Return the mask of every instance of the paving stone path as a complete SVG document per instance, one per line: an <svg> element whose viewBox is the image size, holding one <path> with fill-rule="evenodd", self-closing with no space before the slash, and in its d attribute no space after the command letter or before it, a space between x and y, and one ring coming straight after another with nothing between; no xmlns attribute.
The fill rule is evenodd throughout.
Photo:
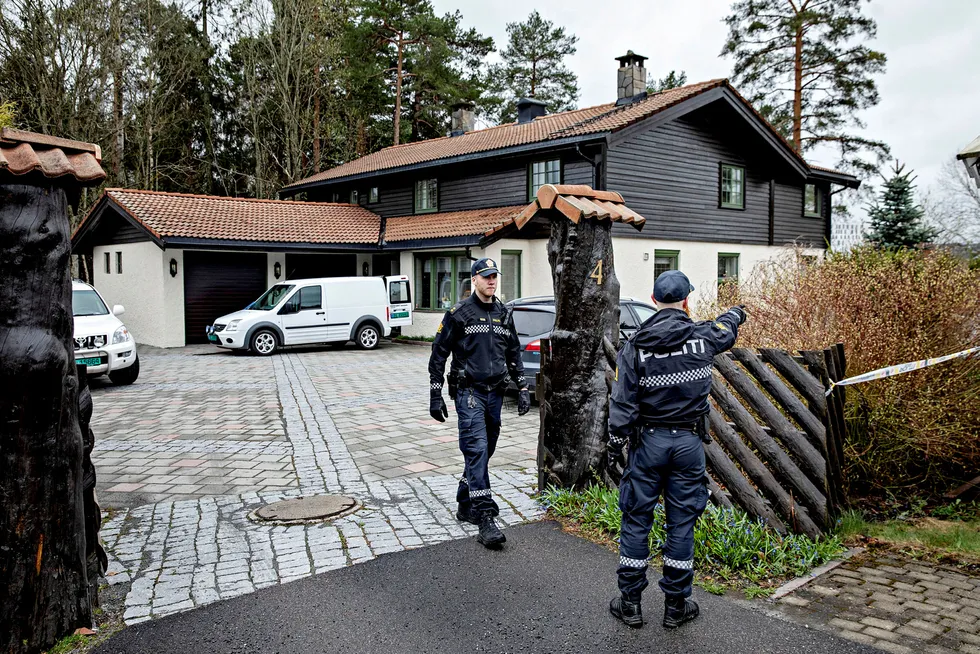
<svg viewBox="0 0 980 654"><path fill-rule="evenodd" d="M369 369L373 353L349 352L349 367L324 365L322 353L302 352L255 360L236 357L221 363L262 362L259 372L270 382L253 384L252 391L264 391L253 400L263 408L260 423L272 412L280 424L275 428L261 427L265 441L239 440L193 439L195 427L185 427L184 439L157 440L138 429L97 442L96 465L109 453L125 469L129 455L151 458L157 454L213 462L205 456L234 455L246 461L264 460L277 464L288 458L289 483L283 488L270 487L259 472L255 490L211 497L198 490L200 496L119 509L102 529L102 537L110 556L109 583L129 583L124 618L128 625L370 559L383 554L474 535L475 527L455 521L455 493L461 462L451 475L439 474L439 465L413 470L403 463L400 478L375 478L362 474L327 404L338 395L336 386L356 388L348 373L373 378L373 392L346 396L351 406L359 405L367 417L353 421L378 420L380 434L395 426L370 414L371 406L393 391L390 379ZM318 493L342 493L356 498L363 506L359 511L333 522L287 527L254 523L246 516L257 507L280 499ZM544 509L533 499L535 476L515 466L493 466L492 486L501 508L500 521L506 526L540 518ZM418 391L405 398L397 424L411 421L400 442L430 441L395 451L412 451L424 460L435 458L426 449L449 441L431 440L431 433L452 434L451 427L416 418ZM187 397L175 407L166 404L146 427L152 431L174 431L167 421L194 423L195 407ZM100 408L121 420L114 395L122 389L97 396L96 413ZM416 367L400 377L407 390L410 376L425 380L418 364L424 353L408 352ZM506 448L527 449L520 437L501 439ZM161 393L160 382L153 381L145 392ZM273 392L277 396L275 412L267 401ZM406 348L390 346L397 359ZM110 490L128 482L115 478Z"/></svg>
<svg viewBox="0 0 980 654"><path fill-rule="evenodd" d="M928 565L894 554L865 554L857 556L798 590L780 599L776 605L785 617L812 627L833 632L845 638L898 654L914 652L980 654L980 577L967 575L955 569L939 565Z"/></svg>

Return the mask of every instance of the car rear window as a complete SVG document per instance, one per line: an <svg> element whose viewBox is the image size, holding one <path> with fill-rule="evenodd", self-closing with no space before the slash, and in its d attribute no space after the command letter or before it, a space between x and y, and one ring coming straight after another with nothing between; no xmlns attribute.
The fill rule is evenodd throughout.
<svg viewBox="0 0 980 654"><path fill-rule="evenodd" d="M518 309L513 312L513 319L519 336L536 336L544 334L550 334L554 326L555 314L551 312Z"/></svg>

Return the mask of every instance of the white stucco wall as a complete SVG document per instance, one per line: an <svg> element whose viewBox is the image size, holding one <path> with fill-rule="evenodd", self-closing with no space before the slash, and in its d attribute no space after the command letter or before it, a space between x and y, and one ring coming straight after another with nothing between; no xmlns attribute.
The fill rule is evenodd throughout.
<svg viewBox="0 0 980 654"><path fill-rule="evenodd" d="M267 255L267 287L271 287L278 282L283 280L285 276L286 265L285 262L285 253L281 252L269 252ZM280 278L276 279L274 272L277 261L280 265Z"/></svg>
<svg viewBox="0 0 980 654"><path fill-rule="evenodd" d="M98 246L94 248L94 284L110 306L121 303L126 310L121 318L138 343L166 347L171 346L166 317L168 312L164 300L164 277L169 278L168 272L170 256L164 257L164 252L152 242ZM116 273L116 252L122 253L123 273ZM107 251L110 255L110 273L105 273L104 256ZM182 302L181 298L181 328L179 333L180 345L183 345Z"/></svg>

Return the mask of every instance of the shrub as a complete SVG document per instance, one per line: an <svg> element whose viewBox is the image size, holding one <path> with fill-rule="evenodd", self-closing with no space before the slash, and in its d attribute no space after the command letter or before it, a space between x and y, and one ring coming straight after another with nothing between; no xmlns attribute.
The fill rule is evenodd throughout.
<svg viewBox="0 0 980 654"><path fill-rule="evenodd" d="M980 345L980 273L944 250L913 250L883 251L862 247L846 254L833 253L822 263L813 263L798 253L763 264L738 291L751 316L740 334L741 347L775 347L789 350L821 349L839 341L845 344L848 377L882 367L944 355ZM899 376L847 387L847 414L850 430L845 462L853 490L860 493L902 488L934 493L964 480L980 467L980 357L953 361ZM718 307L703 307L708 313Z"/></svg>

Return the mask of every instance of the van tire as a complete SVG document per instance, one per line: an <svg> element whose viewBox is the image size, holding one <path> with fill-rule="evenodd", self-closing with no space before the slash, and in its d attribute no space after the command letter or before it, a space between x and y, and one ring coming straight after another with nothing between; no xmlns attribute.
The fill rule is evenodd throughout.
<svg viewBox="0 0 980 654"><path fill-rule="evenodd" d="M380 330L372 323L365 323L356 331L355 342L360 349L368 350L375 349L380 341Z"/></svg>
<svg viewBox="0 0 980 654"><path fill-rule="evenodd" d="M253 334L250 343L250 351L254 354L261 356L268 356L276 352L279 346L278 338L272 330L268 329L260 329Z"/></svg>
<svg viewBox="0 0 980 654"><path fill-rule="evenodd" d="M138 355L133 364L125 368L116 371L110 372L108 376L114 385L128 385L133 383L138 377L140 371L140 367Z"/></svg>

